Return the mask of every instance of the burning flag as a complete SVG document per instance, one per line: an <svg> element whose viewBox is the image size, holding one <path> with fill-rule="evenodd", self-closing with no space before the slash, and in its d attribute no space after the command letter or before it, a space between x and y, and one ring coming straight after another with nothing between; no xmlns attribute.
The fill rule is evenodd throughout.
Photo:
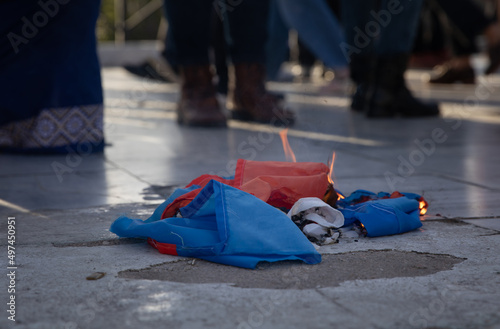
<svg viewBox="0 0 500 329"><path fill-rule="evenodd" d="M320 243L335 243L344 227L356 226L369 236L391 235L413 230L421 226L419 215L426 212L428 204L420 195L409 193L373 193L359 189L346 198L334 189L333 168L335 157L334 152L329 167L323 163L297 162L287 138L287 129L280 133L287 159L294 162L259 161L238 160L234 178L225 178L213 175L203 175L195 179L183 189L178 189L145 221L121 217L112 224L110 230L121 237L136 237L147 238L149 243L162 253L190 257L195 257L219 263L254 269L259 261L301 260L309 264L315 264L321 262L321 256L308 241L305 234L313 241ZM312 207L303 210L300 200L309 199L306 203L314 201ZM295 212L289 213L290 219L282 210L290 210L296 203ZM304 234L297 227L304 229Z"/></svg>
<svg viewBox="0 0 500 329"><path fill-rule="evenodd" d="M328 185L325 193L321 199L330 206L335 207L337 200L341 199L344 197L336 191L334 187L333 172L333 167L335 159L335 152L333 152L331 160L329 164L329 174L327 177L328 181ZM288 138L288 127L279 132L286 160L293 163L297 162L296 157L289 143Z"/></svg>
<svg viewBox="0 0 500 329"><path fill-rule="evenodd" d="M123 217L118 218L111 226L110 231L122 237L139 237L148 238L148 242L162 253L190 257L195 257L219 263L247 268L253 268L261 261L301 260L309 264L321 263L321 256L290 219L281 211L245 192L211 179L190 203L179 209L179 217L164 218L160 216L168 204L169 200L159 206L151 218L145 221Z"/></svg>
<svg viewBox="0 0 500 329"><path fill-rule="evenodd" d="M361 223L366 230L368 237L372 237L399 234L414 230L422 226L420 219L421 210L420 205L422 201L428 204L420 195L412 193L406 193L394 192L391 194L385 192L375 193L363 190L357 190L344 199L340 200L337 204L339 209L343 214L347 225L357 222Z"/></svg>

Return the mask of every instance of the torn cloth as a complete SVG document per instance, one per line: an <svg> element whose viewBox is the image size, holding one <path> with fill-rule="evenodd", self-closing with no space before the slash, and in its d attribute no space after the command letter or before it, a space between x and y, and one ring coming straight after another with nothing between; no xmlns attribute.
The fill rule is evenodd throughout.
<svg viewBox="0 0 500 329"><path fill-rule="evenodd" d="M167 201L158 207L150 219L145 221L123 217L118 218L111 226L110 231L122 237L137 237L148 238L149 243L163 253L188 257L195 257L219 263L247 268L253 268L261 261L301 260L309 264L321 263L321 256L297 227L284 213L252 195L243 191L211 179L191 202L179 209L181 217L164 218L159 215L168 206ZM184 195L193 191L189 188L179 191L178 194Z"/></svg>
<svg viewBox="0 0 500 329"><path fill-rule="evenodd" d="M336 243L341 234L337 229L344 225L344 218L342 213L329 205L319 198L310 197L300 199L296 202L287 215L302 231L308 238L312 242L322 245Z"/></svg>
<svg viewBox="0 0 500 329"><path fill-rule="evenodd" d="M420 195L412 193L403 193L395 192L391 194L384 192L376 194L372 192L361 190L357 190L347 197L338 201L337 204L339 210L344 216L346 226L358 221L365 227L368 237L372 237L404 233L418 228L422 226L420 219L420 210L419 203L423 202L427 203Z"/></svg>
<svg viewBox="0 0 500 329"><path fill-rule="evenodd" d="M329 172L329 168L324 163L305 162L291 163L287 162L265 161L264 162L238 159L234 177L230 178L226 178L214 175L203 175L190 182L186 187L192 189L187 193L181 195L175 199L166 207L162 218L173 217L178 213L179 209L190 203L197 195L205 185L213 179L251 194L263 201L273 206L289 209L301 198L306 197L315 197L322 198L327 188L328 182L327 176Z"/></svg>

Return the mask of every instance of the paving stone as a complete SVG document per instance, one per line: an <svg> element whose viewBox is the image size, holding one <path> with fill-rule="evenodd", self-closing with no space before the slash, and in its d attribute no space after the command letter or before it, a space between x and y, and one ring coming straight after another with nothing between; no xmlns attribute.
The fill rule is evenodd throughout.
<svg viewBox="0 0 500 329"><path fill-rule="evenodd" d="M280 274L287 269L310 272L308 281L291 289L271 289L275 283L264 276L258 281L239 274L239 269L226 270L223 266L195 261L200 270L186 282L163 281L165 273L174 268L178 281L185 278L177 267L193 260L160 254L141 239L119 239L109 231L110 224L121 215L144 219L176 188L205 173L232 175L236 159L285 161L277 129L264 125L230 121L226 130L179 127L174 116L179 85L155 83L134 77L121 68L103 68L106 110L105 115L107 147L104 153L75 160L64 157L0 155L0 215L4 224L8 217L16 217L16 255L18 260L16 293L18 329L171 327L176 328L426 328L499 328L500 262L500 224L499 124L500 93L493 92L472 107L463 101L473 96L481 85L497 91L500 87L500 76L481 77L479 86L429 86L422 81L427 71L411 70L407 76L410 88L420 97L442 101L443 115L439 118L370 120L348 110L349 98L344 94L318 95L319 83L270 83L271 90L285 93L290 107L297 113L299 120L288 132L290 143L299 161L327 162L336 151L335 180L338 188L346 194L358 189L389 192L393 189L423 194L431 205L420 229L402 235L341 241L337 244L319 248L326 261L317 281L313 275L318 267L292 264L261 265L261 270L244 272L255 279L254 273ZM437 131L446 133L446 140L424 149L418 143L434 138ZM70 166L70 171L61 176L54 171L54 162ZM0 299L6 302L6 276L0 282ZM0 328L8 328L12 325L5 315L0 318ZM107 273L97 280L86 280L96 273ZM0 236L6 236L7 226L1 225Z"/></svg>

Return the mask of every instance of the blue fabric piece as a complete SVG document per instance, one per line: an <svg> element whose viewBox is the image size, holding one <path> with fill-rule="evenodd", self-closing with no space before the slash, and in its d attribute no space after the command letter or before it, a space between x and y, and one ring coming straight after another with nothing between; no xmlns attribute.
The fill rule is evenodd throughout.
<svg viewBox="0 0 500 329"><path fill-rule="evenodd" d="M309 264L315 264L321 262L321 256L293 222L282 212L250 194L216 181L212 180L200 192L191 203L179 210L184 218L170 218L148 222L122 217L118 218L111 226L110 231L122 237L150 237L159 242L177 245L177 252L179 256L195 257L219 263L247 268L255 268L258 262L265 261L271 262L285 260L301 260Z"/></svg>
<svg viewBox="0 0 500 329"><path fill-rule="evenodd" d="M361 190L354 192L349 196L344 199L339 201L339 210L343 213L345 220L344 226L348 226L357 221L363 224L367 232L367 236L372 237L397 234L404 233L421 227L419 203L417 200L421 196L411 193L404 193L405 197L380 199L391 195L384 192L376 194L372 192ZM374 200L353 204L362 197L369 197Z"/></svg>
<svg viewBox="0 0 500 329"><path fill-rule="evenodd" d="M337 206L342 207L346 207L358 203L362 201L376 200L384 198L389 198L391 195L391 193L385 192L374 193L374 192L359 189L353 192L348 196L344 196L343 193L344 199L337 200ZM403 195L407 198L417 200L417 201L422 197L418 194L406 192L398 192Z"/></svg>
<svg viewBox="0 0 500 329"><path fill-rule="evenodd" d="M372 199L376 198L376 194L372 192L364 190L356 190L348 196L345 196L345 198L337 201L337 205L340 207L345 207L351 205L359 200L363 197L368 197Z"/></svg>

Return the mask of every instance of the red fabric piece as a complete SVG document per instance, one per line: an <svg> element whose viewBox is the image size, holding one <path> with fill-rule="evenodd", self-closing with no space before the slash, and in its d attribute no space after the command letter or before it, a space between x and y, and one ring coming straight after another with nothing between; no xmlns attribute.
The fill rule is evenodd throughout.
<svg viewBox="0 0 500 329"><path fill-rule="evenodd" d="M211 180L215 180L223 183L230 186L235 186L234 183L234 179L225 179L219 176L215 175L211 175L205 174L191 181L186 187L189 187L193 185L198 185L202 187L203 187Z"/></svg>
<svg viewBox="0 0 500 329"><path fill-rule="evenodd" d="M163 243L158 242L154 239L148 238L147 240L150 245L157 249L160 253L165 254L173 255L177 256L178 255L177 251L177 247L175 244Z"/></svg>
<svg viewBox="0 0 500 329"><path fill-rule="evenodd" d="M268 161L264 162L239 159L237 163L234 179L227 179L214 175L203 175L190 182L186 187L198 184L201 188L189 192L175 199L165 210L162 215L162 218L174 217L180 208L184 207L192 201L203 187L212 179L239 189L251 194L273 206L278 207L291 208L295 202L304 197L315 197L322 198L327 190L329 169L324 163L304 162L295 162L297 163L286 162Z"/></svg>
<svg viewBox="0 0 500 329"><path fill-rule="evenodd" d="M163 219L168 218L175 217L179 209L189 204L196 196L202 189L203 188L199 188L194 190L193 190L175 199L172 203L167 206L162 214L161 218Z"/></svg>
<svg viewBox="0 0 500 329"><path fill-rule="evenodd" d="M297 200L304 197L315 197L322 198L327 190L329 169L324 163L304 162L295 162L297 163L270 161L264 162L241 160L238 161L234 179L236 187L257 197L271 205L278 207L284 207L290 209Z"/></svg>
<svg viewBox="0 0 500 329"><path fill-rule="evenodd" d="M394 191L390 196L390 198L396 198L403 197L406 196L398 191Z"/></svg>

